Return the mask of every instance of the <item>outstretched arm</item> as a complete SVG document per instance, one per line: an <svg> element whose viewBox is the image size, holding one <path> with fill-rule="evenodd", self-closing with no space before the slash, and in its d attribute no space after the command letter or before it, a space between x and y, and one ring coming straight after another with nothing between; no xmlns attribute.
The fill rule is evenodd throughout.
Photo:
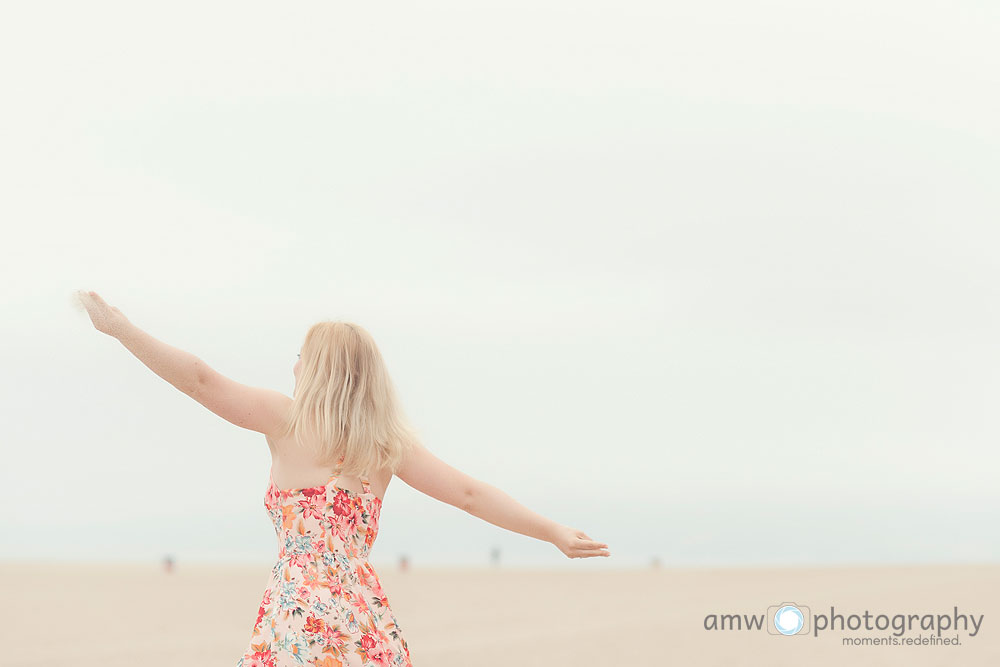
<svg viewBox="0 0 1000 667"><path fill-rule="evenodd" d="M410 486L436 499L459 508L476 517L502 528L551 543L570 558L578 558L610 555L606 544L594 541L582 531L560 524L529 509L498 488L461 472L435 456L421 444L417 444L407 455L406 460L396 475Z"/></svg>
<svg viewBox="0 0 1000 667"><path fill-rule="evenodd" d="M607 544L594 541L582 531L555 522L527 508L502 490L481 480L475 480L466 511L483 520L503 528L552 543L569 558L581 558L599 556L610 556Z"/></svg>
<svg viewBox="0 0 1000 667"><path fill-rule="evenodd" d="M95 292L79 291L77 295L85 307L94 325L99 331L117 339L147 367L176 388L191 397L216 414L236 425L262 433L274 433L281 423L289 398L277 391L240 384L217 372L197 356L159 340L133 324L115 307L110 306Z"/></svg>

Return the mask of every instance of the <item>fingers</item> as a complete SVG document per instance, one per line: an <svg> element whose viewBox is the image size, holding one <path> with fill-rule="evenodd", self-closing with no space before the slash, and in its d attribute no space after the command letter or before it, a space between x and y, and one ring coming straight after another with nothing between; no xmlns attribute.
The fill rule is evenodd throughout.
<svg viewBox="0 0 1000 667"><path fill-rule="evenodd" d="M573 546L569 554L566 554L571 558L580 558L600 556L606 557L610 556L610 552L606 543L601 543L588 538L586 539L579 539Z"/></svg>
<svg viewBox="0 0 1000 667"><path fill-rule="evenodd" d="M77 290L76 294L78 297L81 303L93 305L103 303L99 296L94 292L83 290Z"/></svg>
<svg viewBox="0 0 1000 667"><path fill-rule="evenodd" d="M578 558L601 557L610 557L610 552L603 549L597 550L575 551L569 554L567 554L569 558Z"/></svg>
<svg viewBox="0 0 1000 667"><path fill-rule="evenodd" d="M563 550L565 555L570 558L583 558L599 556L606 557L610 556L608 544L594 540L582 530L574 529L569 529L573 537Z"/></svg>
<svg viewBox="0 0 1000 667"><path fill-rule="evenodd" d="M595 549L606 548L609 546L605 543L601 543L593 540L588 537L585 539L580 539L575 545L574 543L574 548L584 549L588 550Z"/></svg>

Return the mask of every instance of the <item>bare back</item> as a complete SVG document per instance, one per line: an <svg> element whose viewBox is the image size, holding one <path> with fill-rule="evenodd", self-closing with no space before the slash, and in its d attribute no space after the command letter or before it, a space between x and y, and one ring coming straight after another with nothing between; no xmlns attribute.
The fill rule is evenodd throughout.
<svg viewBox="0 0 1000 667"><path fill-rule="evenodd" d="M294 489L325 485L335 470L332 466L320 464L315 458L310 457L311 453L319 450L297 445L291 437L277 437L265 434L272 458L272 477L275 485L280 489ZM391 471L381 469L368 478L372 491L379 499L383 499L392 476ZM362 492L362 484L358 477L344 474L338 478L337 486L351 491ZM305 445L315 444L307 441Z"/></svg>

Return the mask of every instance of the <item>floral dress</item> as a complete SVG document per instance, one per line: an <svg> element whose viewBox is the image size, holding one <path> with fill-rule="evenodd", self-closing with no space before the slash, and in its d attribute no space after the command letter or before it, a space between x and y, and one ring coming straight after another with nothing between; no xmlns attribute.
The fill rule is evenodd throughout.
<svg viewBox="0 0 1000 667"><path fill-rule="evenodd" d="M263 503L274 525L279 544L279 558L272 571L260 605L249 643L235 667L287 667L308 665L322 667L412 667L408 647L368 555L377 534L381 499L372 493L368 479L361 477L363 493L342 489L333 484L340 475L343 455L332 478L323 486L284 490L277 489L271 475Z"/></svg>

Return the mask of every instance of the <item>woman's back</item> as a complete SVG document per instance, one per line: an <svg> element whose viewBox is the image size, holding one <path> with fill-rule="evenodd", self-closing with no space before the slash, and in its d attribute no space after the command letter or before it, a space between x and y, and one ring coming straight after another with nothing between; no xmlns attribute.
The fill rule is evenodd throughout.
<svg viewBox="0 0 1000 667"><path fill-rule="evenodd" d="M318 450L306 442L307 447L296 444L291 437L264 435L272 456L272 477L279 488L300 488L325 484L334 470L330 466L317 462L313 453ZM393 476L389 470L379 470L368 476L372 492L380 499L384 499L387 488ZM351 491L360 492L362 488L360 478L343 474L339 479L338 486Z"/></svg>

